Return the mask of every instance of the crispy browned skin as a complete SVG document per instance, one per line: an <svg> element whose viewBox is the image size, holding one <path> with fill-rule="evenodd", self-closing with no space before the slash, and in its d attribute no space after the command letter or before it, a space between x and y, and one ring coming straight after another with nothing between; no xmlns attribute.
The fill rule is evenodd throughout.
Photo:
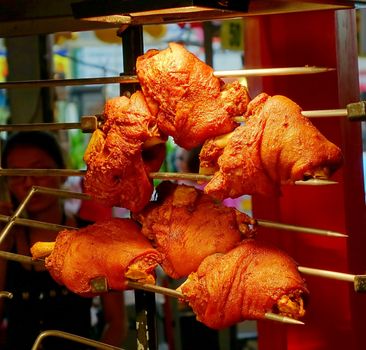
<svg viewBox="0 0 366 350"><path fill-rule="evenodd" d="M139 227L132 219L119 219L115 218L107 221L99 222L79 230L63 230L58 234L53 251L46 259L46 266L53 278L59 283L64 285L72 292L85 296L96 294L91 291L90 281L95 278L103 276L107 277L108 287L113 290L126 290L126 275L130 278L151 283L155 281L154 270L160 261L160 254L152 247L150 242L142 235ZM138 265L139 273L134 275L133 266Z"/></svg>
<svg viewBox="0 0 366 350"><path fill-rule="evenodd" d="M213 75L213 69L187 50L182 45L175 43L170 43L168 48L160 51L156 50L151 50L138 58L136 63L137 73L143 92L149 102L158 112L157 122L160 129L165 133L172 136L177 144L186 149L190 149L203 144L206 139L233 130L238 124L233 121L232 117L239 116L245 113L249 99L248 90L237 82L224 85L222 81Z"/></svg>
<svg viewBox="0 0 366 350"><path fill-rule="evenodd" d="M198 270L190 275L187 280L179 289L185 296L196 315L198 320L210 327L216 329L222 329L248 319L264 319L267 312L281 313L278 309L278 303L282 306L285 302L285 296L290 296L295 302L287 308L283 307L285 315L297 318L304 316L303 299L307 298L308 292L303 279L299 273L295 262L288 255L274 247L269 246L252 239L242 241L240 245L225 254L218 253L208 256L201 264Z"/></svg>
<svg viewBox="0 0 366 350"><path fill-rule="evenodd" d="M178 185L168 182L164 182L157 187L159 197L157 202L152 202L141 212L133 216L142 224L142 233L154 242L157 249L163 256L162 266L166 274L173 278L183 277L196 270L203 259L207 256L216 252L226 252L232 248L244 238L251 237L255 234L255 220L233 208L226 207L206 195L200 190L184 185Z"/></svg>
<svg viewBox="0 0 366 350"><path fill-rule="evenodd" d="M247 120L245 124L235 129L224 149L217 147L215 154L211 139L203 148L201 157L204 162L201 166L214 169L215 173L212 179L205 188L206 193L220 199L229 197L234 198L244 194L276 195L280 194L280 185L312 177L328 177L342 165L342 154L340 149L321 134L306 117L302 116L301 109L297 104L286 97L278 95L271 97L266 94L261 94L248 104ZM220 169L215 169L215 158L216 165ZM205 172L205 168L200 170Z"/></svg>
<svg viewBox="0 0 366 350"><path fill-rule="evenodd" d="M158 171L165 157L165 143L158 143L144 150L144 143L155 138L159 138L160 134L155 123L156 119L151 113L141 92L135 92L130 99L123 97L119 97L108 100L105 106L104 116L105 120L101 130L99 129L94 132L84 156L87 167L85 179L85 191L101 202L107 205L124 207L133 211L141 210L150 200L153 190L153 185L148 173L152 171Z"/></svg>

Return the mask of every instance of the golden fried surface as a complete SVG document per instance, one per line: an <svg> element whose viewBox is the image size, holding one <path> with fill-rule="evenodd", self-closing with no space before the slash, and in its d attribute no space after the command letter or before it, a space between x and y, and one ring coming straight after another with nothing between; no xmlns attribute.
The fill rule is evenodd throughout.
<svg viewBox="0 0 366 350"><path fill-rule="evenodd" d="M248 107L245 124L235 129L223 150L219 149L221 155L216 155L212 149L215 145L204 146L200 156L210 168L214 167L209 161L213 153L218 168L213 178L205 188L205 192L217 198L222 199L229 197L234 198L244 194L253 194L268 195L279 194L281 184L318 176L328 177L342 165L342 154L340 149L322 135L306 117L302 116L300 107L295 103L286 97L277 95L272 97L265 94L261 94L251 101Z"/></svg>
<svg viewBox="0 0 366 350"><path fill-rule="evenodd" d="M102 276L106 277L109 289L118 290L126 290L126 273L138 267L139 271L138 280L149 281L154 281L154 270L159 263L161 258L159 253L152 247L150 242L142 235L139 227L132 219L113 219L97 223L78 230L64 230L58 234L53 251L46 259L46 267L57 282L64 285L73 292L82 295L94 295L89 282L93 279Z"/></svg>
<svg viewBox="0 0 366 350"><path fill-rule="evenodd" d="M138 58L136 63L137 73L143 92L149 102L155 106L150 109L158 109L157 122L160 129L165 133L172 136L177 144L184 148L189 149L202 145L206 139L231 131L238 125L233 121L233 117L244 114L250 98L247 89L237 82L225 85L222 81L213 75L213 69L187 50L182 45L175 43L170 43L168 48L160 51L156 50L151 50Z"/></svg>
<svg viewBox="0 0 366 350"><path fill-rule="evenodd" d="M157 202L152 202L141 212L133 216L142 224L142 233L154 242L157 249L163 256L162 266L166 274L173 278L183 277L196 270L205 257L216 252L226 252L235 246L243 239L255 235L255 220L233 208L226 207L205 194L196 188L184 185L177 185L169 182L165 182L157 187L159 195Z"/></svg>
<svg viewBox="0 0 366 350"><path fill-rule="evenodd" d="M165 157L165 144L154 143L147 151L144 147L144 142L161 137L155 122L155 118L150 111L142 93L138 91L132 95L130 99L126 97L117 97L106 102L104 114L105 121L101 130L96 130L93 134L84 156L87 167L85 179L85 191L104 204L110 206L118 206L126 208L132 211L137 211L142 209L150 199L153 191L153 185L148 173L159 169Z"/></svg>
<svg viewBox="0 0 366 350"><path fill-rule="evenodd" d="M250 319L264 319L267 312L273 312L277 307L277 302L286 295L292 297L295 290L299 297L306 298L308 292L303 279L298 271L296 263L288 255L276 248L264 244L252 239L247 239L224 255L219 253L208 256L201 264L196 272L191 274L183 285L179 289L185 296L196 315L198 320L210 327L216 329L222 329L242 321ZM297 308L293 314L291 307L286 307L286 315L297 318L302 315Z"/></svg>

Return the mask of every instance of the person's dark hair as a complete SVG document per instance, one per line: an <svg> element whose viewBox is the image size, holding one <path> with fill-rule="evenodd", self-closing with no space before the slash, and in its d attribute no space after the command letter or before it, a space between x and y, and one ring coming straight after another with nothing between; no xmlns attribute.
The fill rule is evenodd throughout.
<svg viewBox="0 0 366 350"><path fill-rule="evenodd" d="M11 150L19 146L32 146L41 149L51 156L54 160L59 168L65 168L65 163L62 151L56 138L54 135L48 132L38 131L32 131L28 132L18 132L11 135L6 141L2 151L1 164L2 168L7 168L8 164L8 156Z"/></svg>

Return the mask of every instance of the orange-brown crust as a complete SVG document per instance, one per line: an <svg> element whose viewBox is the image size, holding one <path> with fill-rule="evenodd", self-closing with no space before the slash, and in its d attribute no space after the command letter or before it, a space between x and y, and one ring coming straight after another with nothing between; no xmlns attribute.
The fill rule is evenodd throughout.
<svg viewBox="0 0 366 350"><path fill-rule="evenodd" d="M276 309L278 301L285 295L290 295L296 291L301 292L301 297L306 299L309 294L304 281L297 268L297 264L288 255L276 248L249 239L244 241L226 254L214 254L206 258L201 264L197 272L191 274L186 281L179 289L188 300L199 321L214 329L222 329L242 321L250 319L264 319L267 312L272 312ZM299 316L295 314L290 316Z"/></svg>
<svg viewBox="0 0 366 350"><path fill-rule="evenodd" d="M245 124L236 128L226 146L217 160L217 165L219 169L205 188L205 192L219 199L223 199L228 197L235 198L244 194L275 195L281 194L280 186L284 183L290 183L307 178L319 176L320 172L325 176L329 176L342 165L342 154L340 148L325 138L301 112L301 108L294 102L284 96L277 95L271 97L265 94L261 94L249 103Z"/></svg>
<svg viewBox="0 0 366 350"><path fill-rule="evenodd" d="M225 85L221 80L214 76L213 69L187 50L182 45L175 43L170 43L168 48L160 51L156 50L151 50L137 59L136 66L138 78L145 96L156 103L158 107L157 122L160 129L166 134L172 136L177 144L184 148L189 149L202 145L206 139L212 137L232 131L238 124L234 122L233 117L244 114L249 100L248 90L237 82Z"/></svg>
<svg viewBox="0 0 366 350"><path fill-rule="evenodd" d="M228 208L214 200L196 188L184 185L177 185L169 182L165 182L158 186L158 200L148 205L142 212L135 214L134 218L142 224L142 233L151 240L163 257L162 266L166 274L173 278L181 278L196 270L205 257L216 252L226 252L235 246L245 237L251 237L255 235L255 220L233 208Z"/></svg>
<svg viewBox="0 0 366 350"><path fill-rule="evenodd" d="M143 274L154 278L154 271L161 259L160 254L152 247L150 243L142 234L137 224L132 219L115 219L99 222L79 230L64 230L58 234L53 251L46 259L46 267L57 282L64 285L73 292L85 296L97 294L92 291L90 283L92 279L103 276L107 279L108 287L113 290L126 290L126 279L125 275L131 265L138 264Z"/></svg>

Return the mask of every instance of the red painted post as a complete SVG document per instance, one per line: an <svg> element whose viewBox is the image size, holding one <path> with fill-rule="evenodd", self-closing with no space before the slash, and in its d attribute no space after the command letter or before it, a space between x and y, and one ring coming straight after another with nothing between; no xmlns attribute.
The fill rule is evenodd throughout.
<svg viewBox="0 0 366 350"><path fill-rule="evenodd" d="M345 108L348 103L359 101L356 23L355 10L339 10L253 17L245 18L245 68L302 66L306 65L336 68L335 71L313 75L257 78L249 79L249 87L252 97L263 91L271 95L281 94L291 98L305 110ZM305 186L284 186L282 197L266 199L253 196L253 217L292 224L333 230L348 234L349 239L327 238L318 236L262 229L259 234L262 239L275 244L289 253L300 265L355 274L366 273L366 222L362 167L362 143L360 122L349 122L345 117L310 119L323 134L342 149L344 156L344 166L334 175L337 185L317 187ZM318 277L305 276L311 294L304 326L287 326L267 321L259 322L259 350L305 350L312 349L328 350L348 349L357 350L366 349L362 337L366 329L366 294L354 293L352 283L325 279Z"/></svg>

